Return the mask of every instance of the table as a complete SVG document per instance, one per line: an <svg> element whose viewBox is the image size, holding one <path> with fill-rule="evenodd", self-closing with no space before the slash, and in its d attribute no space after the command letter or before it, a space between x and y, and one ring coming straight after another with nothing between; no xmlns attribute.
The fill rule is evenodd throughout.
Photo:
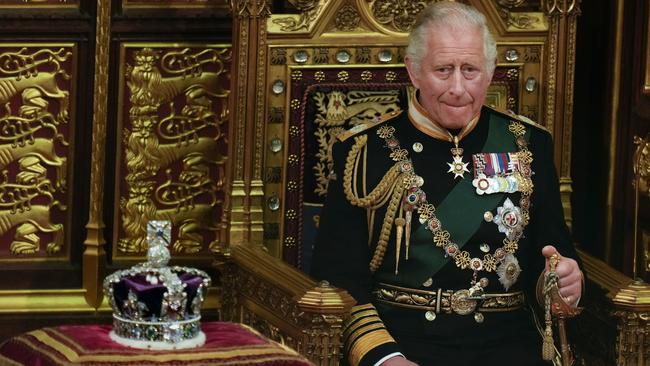
<svg viewBox="0 0 650 366"><path fill-rule="evenodd" d="M206 342L202 347L189 349L169 351L150 351L125 347L110 340L109 333L112 327L108 325L69 325L43 328L16 336L0 345L0 365L30 365L34 366L85 365L99 366L110 365L229 365L290 366L309 366L313 364L289 348L266 338L253 329L242 324L226 322L207 322L202 324L202 329L206 336Z"/></svg>

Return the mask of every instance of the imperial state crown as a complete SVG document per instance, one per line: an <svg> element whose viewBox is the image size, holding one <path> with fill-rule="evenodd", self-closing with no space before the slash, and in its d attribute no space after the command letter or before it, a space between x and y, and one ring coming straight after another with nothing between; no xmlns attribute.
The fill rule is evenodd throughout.
<svg viewBox="0 0 650 366"><path fill-rule="evenodd" d="M173 349L197 347L204 344L205 336L200 327L201 307L211 280L205 272L197 269L177 266L167 267L171 252L167 249L171 236L171 221L149 221L147 225L147 262L138 264L128 269L118 271L106 277L103 284L104 293L113 311L113 329L110 334L111 338L118 343L131 347L149 349Z"/></svg>

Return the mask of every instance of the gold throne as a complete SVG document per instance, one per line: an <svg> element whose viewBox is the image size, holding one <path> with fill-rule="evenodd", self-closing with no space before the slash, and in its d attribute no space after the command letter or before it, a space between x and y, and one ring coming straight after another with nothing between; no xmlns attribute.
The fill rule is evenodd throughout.
<svg viewBox="0 0 650 366"><path fill-rule="evenodd" d="M294 348L318 365L338 365L341 355L341 325L355 301L344 291L307 277L310 258L331 165L331 146L337 134L380 113L404 108L410 82L402 63L408 32L417 14L430 1L364 0L294 0L288 14L272 14L264 1L243 1L231 3L234 16L233 79L233 126L239 126L232 132L233 158L230 162L233 170L229 246L222 248L217 265L222 273L222 318L253 325L268 336ZM538 1L468 0L486 15L498 44L498 65L486 103L522 114L546 126L555 135L556 163L560 173L566 218L571 217L569 195L571 182L569 160L562 158L571 151L562 139L571 134L571 104L565 101L572 99L574 46L577 6L543 4Z"/></svg>

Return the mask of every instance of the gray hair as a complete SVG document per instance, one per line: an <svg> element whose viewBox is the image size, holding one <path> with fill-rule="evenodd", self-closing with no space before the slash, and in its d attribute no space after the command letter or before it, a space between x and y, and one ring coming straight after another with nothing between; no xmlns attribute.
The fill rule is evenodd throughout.
<svg viewBox="0 0 650 366"><path fill-rule="evenodd" d="M421 63L427 49L426 44L426 40L428 33L433 28L443 26L460 29L470 27L478 27L482 33L484 44L484 54L486 62L486 69L491 73L494 71L497 54L496 42L487 25L487 21L484 15L473 7L461 3L448 1L439 1L431 4L423 9L409 36L409 42L406 50L406 54L412 61L416 69L420 71Z"/></svg>

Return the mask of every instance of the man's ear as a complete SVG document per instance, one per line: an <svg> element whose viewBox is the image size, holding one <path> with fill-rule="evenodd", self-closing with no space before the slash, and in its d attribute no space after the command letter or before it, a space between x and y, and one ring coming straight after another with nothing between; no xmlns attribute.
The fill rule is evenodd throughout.
<svg viewBox="0 0 650 366"><path fill-rule="evenodd" d="M420 72L419 65L416 65L413 61L411 57L407 55L404 60L408 74L413 85L416 89L419 89L419 80Z"/></svg>

